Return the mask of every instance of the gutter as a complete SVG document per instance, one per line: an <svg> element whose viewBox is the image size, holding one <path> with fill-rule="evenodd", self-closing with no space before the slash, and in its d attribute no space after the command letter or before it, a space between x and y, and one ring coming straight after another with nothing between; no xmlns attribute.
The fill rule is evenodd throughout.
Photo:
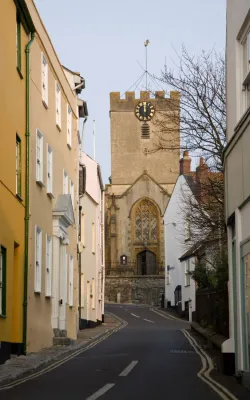
<svg viewBox="0 0 250 400"><path fill-rule="evenodd" d="M23 308L23 351L25 355L27 351L27 310L28 302L27 304L28 292L28 260L29 252L28 254L29 246L29 217L30 219L29 210L29 184L30 162L30 48L33 42L35 37L35 33L33 31L31 34L31 38L25 49L26 59L26 131L25 135L26 139L26 155L25 162L26 160L25 171L25 246L24 269L24 285Z"/></svg>

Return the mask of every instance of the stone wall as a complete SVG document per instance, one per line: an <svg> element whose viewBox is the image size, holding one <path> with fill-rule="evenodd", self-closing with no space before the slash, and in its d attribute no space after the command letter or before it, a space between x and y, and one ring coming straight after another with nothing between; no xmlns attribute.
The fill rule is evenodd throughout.
<svg viewBox="0 0 250 400"><path fill-rule="evenodd" d="M120 295L120 303L149 304L147 305L160 306L161 304L161 298L164 293L165 278L158 276L129 276L125 277L113 276L106 276L105 298L105 302L119 302L119 293Z"/></svg>

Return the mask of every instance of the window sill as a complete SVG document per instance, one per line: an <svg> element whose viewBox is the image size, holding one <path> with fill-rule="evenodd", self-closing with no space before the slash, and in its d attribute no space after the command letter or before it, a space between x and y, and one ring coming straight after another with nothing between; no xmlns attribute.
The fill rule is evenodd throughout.
<svg viewBox="0 0 250 400"><path fill-rule="evenodd" d="M68 143L67 144L68 148L71 150L72 150L72 146Z"/></svg>
<svg viewBox="0 0 250 400"><path fill-rule="evenodd" d="M34 294L39 295L41 295L41 291L35 290L34 289Z"/></svg>
<svg viewBox="0 0 250 400"><path fill-rule="evenodd" d="M37 185L41 187L45 187L44 183L42 181L38 180L36 180Z"/></svg>
<svg viewBox="0 0 250 400"><path fill-rule="evenodd" d="M54 193L48 192L47 191L47 195L50 199L54 199L56 197L52 194Z"/></svg>
<svg viewBox="0 0 250 400"><path fill-rule="evenodd" d="M186 284L185 287L190 287L191 285L190 284Z"/></svg>
<svg viewBox="0 0 250 400"><path fill-rule="evenodd" d="M0 314L0 318L6 319L8 317L6 315Z"/></svg>
<svg viewBox="0 0 250 400"><path fill-rule="evenodd" d="M17 66L16 68L19 75L22 80L23 78L23 76L20 68Z"/></svg>
<svg viewBox="0 0 250 400"><path fill-rule="evenodd" d="M48 109L48 105L43 99L42 102L46 110Z"/></svg>
<svg viewBox="0 0 250 400"><path fill-rule="evenodd" d="M56 126L59 132L62 132L62 129L61 128L57 123Z"/></svg>
<svg viewBox="0 0 250 400"><path fill-rule="evenodd" d="M45 293L45 298L49 300L52 298L52 295L46 295ZM40 293L40 292L39 291L39 293Z"/></svg>
<svg viewBox="0 0 250 400"><path fill-rule="evenodd" d="M190 236L189 238L187 238L186 237L185 242L187 242L191 240Z"/></svg>
<svg viewBox="0 0 250 400"><path fill-rule="evenodd" d="M23 202L23 198L18 194L16 194L17 199L21 202Z"/></svg>

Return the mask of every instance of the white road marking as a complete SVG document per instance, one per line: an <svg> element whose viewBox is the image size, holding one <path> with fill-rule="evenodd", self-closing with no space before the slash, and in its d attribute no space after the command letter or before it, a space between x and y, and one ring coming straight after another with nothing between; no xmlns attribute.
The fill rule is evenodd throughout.
<svg viewBox="0 0 250 400"><path fill-rule="evenodd" d="M107 384L102 388L86 399L87 400L95 400L102 396L103 395L114 386L116 385L114 383L110 383L108 384Z"/></svg>
<svg viewBox="0 0 250 400"><path fill-rule="evenodd" d="M162 311L151 308L150 311L152 311L166 319L172 320L176 320L180 322L189 323L189 321L185 320L182 319L174 316L165 312L160 312Z"/></svg>
<svg viewBox="0 0 250 400"><path fill-rule="evenodd" d="M137 365L138 361L132 361L120 374L119 376L123 376L123 377L127 376L136 365Z"/></svg>
<svg viewBox="0 0 250 400"><path fill-rule="evenodd" d="M137 318L141 318L139 316L132 313L131 314L131 315Z"/></svg>
<svg viewBox="0 0 250 400"><path fill-rule="evenodd" d="M151 323L153 323L155 322L147 319L145 319L143 320Z"/></svg>
<svg viewBox="0 0 250 400"><path fill-rule="evenodd" d="M214 369L214 365L212 360L206 352L200 347L196 341L187 331L183 329L182 331L195 351L200 357L202 362L202 367L200 371L198 372L197 376L208 385L224 400L237 400L237 398L223 386L212 378L210 376L211 371Z"/></svg>
<svg viewBox="0 0 250 400"><path fill-rule="evenodd" d="M122 323L121 324L121 325L107 332L105 335L98 339L92 342L84 348L76 350L75 352L71 353L71 355L66 357L59 361L54 362L52 365L44 368L40 371L32 374L28 376L25 378L18 379L8 384L1 386L0 384L0 392L3 391L7 390L22 384L27 381L31 380L37 377L45 374L57 368L75 357L80 354L85 352L89 349L96 346L99 343L103 341L107 338L114 333L115 333L127 326L128 324L126 321L121 318L110 312L108 314L112 316Z"/></svg>

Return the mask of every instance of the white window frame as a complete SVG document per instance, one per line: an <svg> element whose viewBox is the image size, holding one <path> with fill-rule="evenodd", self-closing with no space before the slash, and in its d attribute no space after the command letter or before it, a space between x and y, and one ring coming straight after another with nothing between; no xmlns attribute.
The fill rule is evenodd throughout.
<svg viewBox="0 0 250 400"><path fill-rule="evenodd" d="M69 194L69 179L67 171L64 168L63 170L63 194Z"/></svg>
<svg viewBox="0 0 250 400"><path fill-rule="evenodd" d="M236 48L236 60L237 82L237 90L238 94L237 99L237 120L240 120L241 118L250 106L250 19L245 19L245 20L237 36L237 40L238 42Z"/></svg>
<svg viewBox="0 0 250 400"><path fill-rule="evenodd" d="M83 213L81 213L81 242L84 247L85 247L85 214Z"/></svg>
<svg viewBox="0 0 250 400"><path fill-rule="evenodd" d="M186 259L188 260L185 260L185 286L190 286L191 284L190 267L190 263L191 265L190 259Z"/></svg>
<svg viewBox="0 0 250 400"><path fill-rule="evenodd" d="M52 259L52 237L46 234L46 261L45 280L45 296L47 297L51 297L52 293L52 264L53 266Z"/></svg>
<svg viewBox="0 0 250 400"><path fill-rule="evenodd" d="M96 250L96 238L95 227L95 223L92 223L92 253L95 254Z"/></svg>
<svg viewBox="0 0 250 400"><path fill-rule="evenodd" d="M61 128L61 88L58 82L56 80L55 84L55 88L56 106L56 125L60 130Z"/></svg>
<svg viewBox="0 0 250 400"><path fill-rule="evenodd" d="M98 300L100 300L101 302L102 298L102 273L100 270L98 273Z"/></svg>
<svg viewBox="0 0 250 400"><path fill-rule="evenodd" d="M69 269L68 292L68 303L69 307L73 307L74 295L74 259L72 255L70 255L69 258Z"/></svg>
<svg viewBox="0 0 250 400"><path fill-rule="evenodd" d="M92 290L92 309L94 310L96 307L96 287L95 278L92 278L92 286L91 284Z"/></svg>
<svg viewBox="0 0 250 400"><path fill-rule="evenodd" d="M36 182L41 185L43 185L43 135L39 129L37 129L36 132ZM38 146L39 148L39 153L38 150Z"/></svg>
<svg viewBox="0 0 250 400"><path fill-rule="evenodd" d="M36 224L35 229L35 265L34 284L34 292L39 293L41 293L42 287L42 229L38 226Z"/></svg>
<svg viewBox="0 0 250 400"><path fill-rule="evenodd" d="M70 149L72 148L72 110L69 104L67 102L67 144Z"/></svg>
<svg viewBox="0 0 250 400"><path fill-rule="evenodd" d="M47 109L48 107L48 62L46 57L44 53L42 51L41 56L41 72L42 76L41 76L42 94L42 100Z"/></svg>
<svg viewBox="0 0 250 400"><path fill-rule="evenodd" d="M74 184L72 180L71 179L69 180L70 184L69 182L70 190L70 195L71 195L73 210L74 208Z"/></svg>
<svg viewBox="0 0 250 400"><path fill-rule="evenodd" d="M53 196L53 151L50 145L48 143L47 146L47 194L51 196Z"/></svg>

